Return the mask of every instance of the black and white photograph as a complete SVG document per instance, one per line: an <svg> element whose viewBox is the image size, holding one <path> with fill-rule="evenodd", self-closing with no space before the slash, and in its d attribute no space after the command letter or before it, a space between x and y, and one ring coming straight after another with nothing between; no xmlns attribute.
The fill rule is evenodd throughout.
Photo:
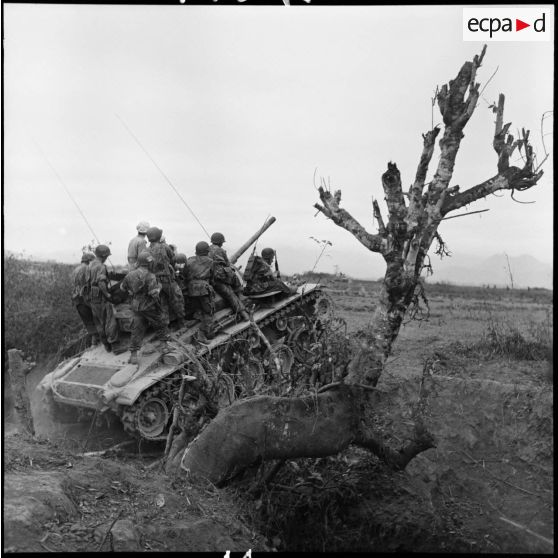
<svg viewBox="0 0 558 558"><path fill-rule="evenodd" d="M2 135L3 551L7 553L126 552L210 552L229 558L276 552L380 552L548 554L554 553L553 326L553 247L554 4L404 5L338 4L313 0L176 2L158 3L2 2Z"/></svg>

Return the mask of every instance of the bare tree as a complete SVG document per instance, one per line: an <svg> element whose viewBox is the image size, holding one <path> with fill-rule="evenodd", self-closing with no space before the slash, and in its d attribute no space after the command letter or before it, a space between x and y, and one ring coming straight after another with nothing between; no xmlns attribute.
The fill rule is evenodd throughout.
<svg viewBox="0 0 558 558"><path fill-rule="evenodd" d="M185 450L170 452L175 457L166 464L169 472L180 466L194 474L203 475L215 483L222 483L244 467L260 460L333 455L353 444L367 448L397 468L403 468L415 455L433 446L433 437L418 423L414 441L398 451L386 447L374 437L365 419L365 411L399 332L404 317L412 305L417 303L422 291L421 274L427 262L427 255L434 240L443 244L438 232L441 221L450 213L500 190L524 190L535 186L543 173L534 168L534 155L527 131L523 130L519 140L509 134L510 123L504 124L504 95L500 95L497 106L493 146L497 155L497 172L485 181L461 191L460 186L450 186L457 154L463 137L463 130L477 106L480 89L475 76L486 52L486 45L479 56L464 63L455 79L437 90L436 99L443 121L442 128L437 126L423 134L423 149L413 183L407 192L403 191L400 173L395 163L388 163L382 182L387 208L387 224L382 216L378 202L374 201L374 214L379 228L375 234L369 232L341 206L341 190L332 192L322 186L319 190L320 202L314 206L337 225L348 231L370 251L381 254L387 266L380 296L372 318L359 347L350 362L344 382L322 388L321 393L300 398L289 398L261 396L243 400L221 410L217 416ZM437 165L432 181L425 183L428 170L432 161L436 140L443 128ZM516 148L522 152L524 165L520 168L510 165L510 157Z"/></svg>

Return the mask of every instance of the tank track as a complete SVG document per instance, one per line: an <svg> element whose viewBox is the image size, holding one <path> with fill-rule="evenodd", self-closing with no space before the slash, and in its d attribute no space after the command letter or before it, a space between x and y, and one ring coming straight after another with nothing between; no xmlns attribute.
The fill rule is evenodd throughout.
<svg viewBox="0 0 558 558"><path fill-rule="evenodd" d="M299 298L283 308L277 310L256 323L260 329L272 324L280 317L284 317L288 318L293 317L298 317L298 315L293 315L295 310L314 302L324 294L319 288L310 293ZM212 352L221 347L237 340L246 339L253 331L249 328L248 328L233 335L219 344L209 348L205 347L196 354L202 355L210 351ZM310 319L310 316L303 316L303 318Z"/></svg>
<svg viewBox="0 0 558 558"><path fill-rule="evenodd" d="M186 371L192 375L198 376L196 365L186 363L178 369L146 390L133 405L121 408L120 416L125 430L133 436L153 440L166 440L172 416L174 401L177 397L181 382L182 371ZM260 321L256 322L260 329L274 325L278 318L295 319L300 318L300 325L310 322L315 310L309 311L303 308L313 303L324 294L321 289L317 289L294 301L288 305L273 312ZM140 425L142 409L148 400L162 400L166 402L169 417L161 433L155 436L150 436ZM196 356L204 359L218 360L221 354L221 350L236 342L245 341L254 333L252 327L238 332L217 345L210 348L205 346L196 352ZM234 382L226 374L216 381L224 385L220 380L225 380L230 384ZM289 333L290 328L281 331L276 328L279 334L285 335ZM195 397L195 385L188 389L190 394Z"/></svg>

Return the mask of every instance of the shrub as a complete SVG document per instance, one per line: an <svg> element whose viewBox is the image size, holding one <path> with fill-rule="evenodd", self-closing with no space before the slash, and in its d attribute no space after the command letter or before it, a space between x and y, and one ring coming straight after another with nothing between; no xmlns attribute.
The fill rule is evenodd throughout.
<svg viewBox="0 0 558 558"><path fill-rule="evenodd" d="M551 310L547 309L545 319L538 322L532 320L522 329L516 321L500 321L490 316L480 340L469 345L464 345L460 343L455 344L454 349L458 352L464 354L477 354L485 358L502 357L517 360L531 360L540 361L552 359L553 349L553 326Z"/></svg>
<svg viewBox="0 0 558 558"><path fill-rule="evenodd" d="M72 283L71 278L72 265L53 262L35 262L16 255L4 256L4 271L3 275L4 297L3 320L5 349L18 348L34 358L53 354L70 339L77 336L82 328L82 323L71 302Z"/></svg>

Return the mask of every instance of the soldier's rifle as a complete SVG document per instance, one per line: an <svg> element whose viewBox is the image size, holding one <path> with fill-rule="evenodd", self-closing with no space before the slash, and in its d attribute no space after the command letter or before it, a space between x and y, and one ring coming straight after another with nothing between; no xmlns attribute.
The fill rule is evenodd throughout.
<svg viewBox="0 0 558 558"><path fill-rule="evenodd" d="M279 280L280 279L280 275L278 263L276 251L274 251L275 261L275 266L276 276Z"/></svg>

